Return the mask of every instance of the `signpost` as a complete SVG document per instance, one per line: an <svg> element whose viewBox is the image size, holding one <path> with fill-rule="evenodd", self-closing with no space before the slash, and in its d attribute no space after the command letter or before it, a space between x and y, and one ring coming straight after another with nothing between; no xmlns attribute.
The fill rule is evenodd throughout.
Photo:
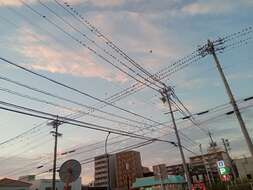
<svg viewBox="0 0 253 190"><path fill-rule="evenodd" d="M221 160L217 162L218 169L219 168L224 168L225 166L225 164L223 160Z"/></svg>
<svg viewBox="0 0 253 190"><path fill-rule="evenodd" d="M230 168L226 167L222 168L219 169L221 175L227 175L231 173L231 172Z"/></svg>
<svg viewBox="0 0 253 190"><path fill-rule="evenodd" d="M231 173L231 169L228 167L226 167L225 162L222 160L221 160L217 162L217 166L221 177L221 180L226 181L227 181L231 178L229 176Z"/></svg>

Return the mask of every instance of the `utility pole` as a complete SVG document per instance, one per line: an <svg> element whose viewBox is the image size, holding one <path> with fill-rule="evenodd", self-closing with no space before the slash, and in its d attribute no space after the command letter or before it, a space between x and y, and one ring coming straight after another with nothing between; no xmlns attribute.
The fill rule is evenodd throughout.
<svg viewBox="0 0 253 190"><path fill-rule="evenodd" d="M201 144L199 145L201 156L202 156L202 160L204 165L208 180L210 187L212 184L212 183L210 179L210 177L207 166L206 167L206 162L204 157L202 149L202 145Z"/></svg>
<svg viewBox="0 0 253 190"><path fill-rule="evenodd" d="M208 134L210 138L211 142L210 143L210 147L216 150L217 145L216 141L215 143L212 137L212 134L209 130Z"/></svg>
<svg viewBox="0 0 253 190"><path fill-rule="evenodd" d="M58 115L57 118L57 119L48 124L51 125L52 125L55 130L56 131L51 131L52 136L53 135L55 143L54 141L54 154L53 167L53 171L52 186L52 190L56 190L56 167L57 155L57 151L58 137L60 137L63 135L59 133L58 132L58 126L62 124L61 123L58 119Z"/></svg>
<svg viewBox="0 0 253 190"><path fill-rule="evenodd" d="M200 55L205 56L208 54L212 55L214 59L215 64L217 68L221 78L224 84L225 88L230 100L231 105L232 104L234 112L236 116L240 126L249 150L251 154L252 157L253 155L253 146L252 142L251 137L250 137L239 109L232 92L224 73L221 66L217 56L216 53L216 49L214 43L209 40L208 39L207 45L203 46L203 47L198 49L198 50L200 53ZM221 44L223 43L221 39L220 45Z"/></svg>
<svg viewBox="0 0 253 190"><path fill-rule="evenodd" d="M177 141L177 145L178 145L181 156L182 162L183 162L183 166L186 177L188 188L188 190L190 190L192 189L192 185L190 176L188 168L186 162L180 138L177 127L175 120L174 114L172 110L171 101L171 95L172 91L171 87L169 87L165 86L162 90L161 92L162 98L160 99L164 102L163 103L167 102L169 106L169 111L171 115L172 120L174 129L176 135Z"/></svg>
<svg viewBox="0 0 253 190"><path fill-rule="evenodd" d="M210 143L210 147L215 153L217 159L217 150L216 152L217 143L213 140L212 135L212 134L209 130L208 134L210 138L211 142ZM215 179L213 173L212 167L209 162L208 160L208 164L210 169L211 178L213 183L215 182ZM209 160L209 155L208 158Z"/></svg>
<svg viewBox="0 0 253 190"><path fill-rule="evenodd" d="M233 178L234 181L236 178L236 174L234 168L233 161L229 154L229 150L228 149L230 145L229 146L229 142L228 139L226 139L222 138L223 146L224 144L225 151L229 160L229 164L230 162Z"/></svg>

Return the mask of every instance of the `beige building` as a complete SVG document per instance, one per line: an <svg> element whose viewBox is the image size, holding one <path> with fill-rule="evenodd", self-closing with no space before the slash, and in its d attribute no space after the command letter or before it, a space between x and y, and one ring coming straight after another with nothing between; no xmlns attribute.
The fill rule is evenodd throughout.
<svg viewBox="0 0 253 190"><path fill-rule="evenodd" d="M253 157L243 157L245 158L238 159L234 159L234 162L235 164L240 178L245 178L252 179L253 177Z"/></svg>
<svg viewBox="0 0 253 190"><path fill-rule="evenodd" d="M172 165L166 166L168 175L177 175L184 176L184 171L183 164L176 164Z"/></svg>
<svg viewBox="0 0 253 190"><path fill-rule="evenodd" d="M214 151L209 151L208 153L203 155L204 159L204 162L203 161L202 155L198 155L196 156L190 157L190 165L191 175L195 177L192 178L195 180L201 180L206 179L206 172L204 167L204 163L206 164L207 168L211 178L218 179L220 178L220 175L218 169L217 162L223 160L226 166L231 168L227 154L222 150L212 150Z"/></svg>

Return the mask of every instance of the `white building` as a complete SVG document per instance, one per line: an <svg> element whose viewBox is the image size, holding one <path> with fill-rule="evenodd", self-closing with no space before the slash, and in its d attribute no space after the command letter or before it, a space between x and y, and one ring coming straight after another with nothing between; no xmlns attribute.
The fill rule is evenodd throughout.
<svg viewBox="0 0 253 190"><path fill-rule="evenodd" d="M6 178L2 179L0 181L0 190L29 190L29 188L31 185L30 183L22 182L23 181L14 180Z"/></svg>
<svg viewBox="0 0 253 190"><path fill-rule="evenodd" d="M30 187L30 190L52 190L52 179L37 179L33 178L30 176L23 176L25 177L21 177L20 180L25 181L32 184ZM71 190L81 190L82 185L81 182L81 178L78 178L76 181L70 184L71 188ZM56 180L56 190L64 190L64 183L60 180Z"/></svg>
<svg viewBox="0 0 253 190"><path fill-rule="evenodd" d="M253 179L253 157L247 157L239 159L234 159L234 162L237 168L238 173L240 178L244 178Z"/></svg>

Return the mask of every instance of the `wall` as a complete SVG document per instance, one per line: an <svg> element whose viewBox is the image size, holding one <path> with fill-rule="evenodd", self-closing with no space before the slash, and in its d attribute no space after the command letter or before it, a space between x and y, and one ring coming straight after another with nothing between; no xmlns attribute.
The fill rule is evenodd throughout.
<svg viewBox="0 0 253 190"><path fill-rule="evenodd" d="M234 160L235 163L239 174L240 178L247 178L247 175L251 175L252 179L253 177L253 158L251 157L246 158L245 156L245 158L237 159Z"/></svg>
<svg viewBox="0 0 253 190"><path fill-rule="evenodd" d="M52 180L46 179L42 179L38 180L28 182L33 184L32 185L30 189L31 190L44 190L48 187L52 187ZM73 190L81 190L81 178L77 179L72 185L71 183L72 189ZM64 190L64 183L58 180L56 182L56 186L57 190Z"/></svg>

